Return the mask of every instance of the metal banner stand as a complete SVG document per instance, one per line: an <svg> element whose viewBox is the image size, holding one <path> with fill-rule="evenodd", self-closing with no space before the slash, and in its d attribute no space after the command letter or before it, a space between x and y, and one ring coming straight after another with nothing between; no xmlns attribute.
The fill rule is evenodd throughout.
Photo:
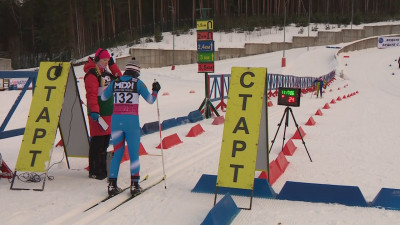
<svg viewBox="0 0 400 225"><path fill-rule="evenodd" d="M211 117L211 113L213 112L218 116L220 116L216 109L211 102L209 98L209 86L208 77L208 73L205 73L205 98L201 104L199 108L199 109L203 114L203 110L204 112L205 118L209 118Z"/></svg>
<svg viewBox="0 0 400 225"><path fill-rule="evenodd" d="M284 146L286 130L286 127L288 127L289 119L289 112L290 112L293 119L298 132L301 138L303 144L305 148L309 158L312 163L312 160L306 146L302 135L299 129L299 127L296 121L291 108L288 105L285 109L284 113L278 125L278 128L274 137L272 141L271 146L269 152L271 152L272 147L275 141L277 135L282 124L284 117L285 119L285 125L283 138L282 149L283 151ZM286 114L286 119L285 117Z"/></svg>
<svg viewBox="0 0 400 225"><path fill-rule="evenodd" d="M45 176L43 180L43 183L41 189L33 188L34 189L30 188L15 188L14 185L15 178L18 176L17 173L17 171L14 171L12 180L10 188L10 190L26 190L43 191L44 189L47 176L47 172L40 175L36 174L35 175L35 176L39 176L40 179L41 175L45 174ZM28 180L28 182L34 182L36 181L32 181Z"/></svg>

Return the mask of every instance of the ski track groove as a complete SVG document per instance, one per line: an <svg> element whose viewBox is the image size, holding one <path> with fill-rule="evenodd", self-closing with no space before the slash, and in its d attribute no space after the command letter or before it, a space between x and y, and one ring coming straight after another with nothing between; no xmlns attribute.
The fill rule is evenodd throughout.
<svg viewBox="0 0 400 225"><path fill-rule="evenodd" d="M45 224L88 224L93 221L99 218L107 213L118 204L128 197L128 190L122 193L86 212L83 211L101 200L101 199L96 200L89 204L83 204L79 206L75 209L65 213L64 215L51 221ZM221 145L220 141L215 141L205 146L200 148L193 154L188 154L187 156L168 162L170 169L166 170L166 184L168 184L168 177L170 177L182 170L184 168L189 167L194 163L199 160L205 158L214 153L215 146ZM151 184L151 182L155 180L151 177L156 177L156 181L158 176L162 177L162 169L157 169L158 173L155 172L149 175L149 180L145 182ZM144 185L143 184L144 188L148 185Z"/></svg>

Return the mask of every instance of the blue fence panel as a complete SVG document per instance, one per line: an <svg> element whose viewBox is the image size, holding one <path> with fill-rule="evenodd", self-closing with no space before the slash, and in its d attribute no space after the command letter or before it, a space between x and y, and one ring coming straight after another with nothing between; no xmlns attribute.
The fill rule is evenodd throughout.
<svg viewBox="0 0 400 225"><path fill-rule="evenodd" d="M222 74L220 75L209 75L209 82L211 83L210 87L209 96L211 102L222 100L222 95L224 99L228 99L230 80L230 74Z"/></svg>
<svg viewBox="0 0 400 225"><path fill-rule="evenodd" d="M222 89L221 85L222 75L209 75L209 80L213 81L212 82L211 86L210 84L211 89L209 95L210 100L211 102L219 100L221 100L222 94Z"/></svg>
<svg viewBox="0 0 400 225"><path fill-rule="evenodd" d="M316 77L297 77L293 75L271 74L267 74L267 91L272 91L276 90L280 87L294 87L303 89L308 88L313 86L313 83ZM211 83L210 87L209 92L210 101L212 102L220 100L220 101L224 100L221 98L227 99L229 94L230 78L231 74L223 74L219 75L209 75L208 79L210 84ZM329 73L322 76L324 80L328 81L335 77L335 70Z"/></svg>
<svg viewBox="0 0 400 225"><path fill-rule="evenodd" d="M38 73L38 71L0 71L0 78L11 78L9 79L18 78L28 78L27 82L25 84L16 100L5 118L1 126L0 127L0 139L8 138L11 137L21 135L24 133L25 128L21 128L13 130L8 131L4 131L13 114L18 106L24 95L28 89L30 84L32 84L32 93L33 95L35 84L36 86L36 81Z"/></svg>
<svg viewBox="0 0 400 225"><path fill-rule="evenodd" d="M224 77L224 86L225 90L224 88L226 95L225 93L224 99L227 99L228 97L229 91L230 81L231 75L229 74L225 74Z"/></svg>

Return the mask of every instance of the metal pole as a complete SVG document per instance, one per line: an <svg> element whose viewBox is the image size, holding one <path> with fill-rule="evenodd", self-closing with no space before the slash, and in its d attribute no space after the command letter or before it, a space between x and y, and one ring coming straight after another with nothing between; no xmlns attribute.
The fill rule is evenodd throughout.
<svg viewBox="0 0 400 225"><path fill-rule="evenodd" d="M354 7L354 0L352 0L352 9L351 22L351 31L352 29L353 21Z"/></svg>
<svg viewBox="0 0 400 225"><path fill-rule="evenodd" d="M173 44L172 61L172 66L176 65L175 64L174 49L175 51L175 28L174 30L175 24L175 13L172 1L171 2L171 6L169 6L171 13L172 24L172 28Z"/></svg>
<svg viewBox="0 0 400 225"><path fill-rule="evenodd" d="M285 30L286 24L286 1L284 1L284 43L283 56L285 58L286 40Z"/></svg>
<svg viewBox="0 0 400 225"><path fill-rule="evenodd" d="M286 0L284 2L284 30L283 28L284 32L284 40L283 53L282 62L281 66L284 67L286 67L286 60L285 56L286 44Z"/></svg>
<svg viewBox="0 0 400 225"><path fill-rule="evenodd" d="M175 37L174 39L175 35L175 28L174 30L175 24L175 15L174 8L172 8L173 22L173 65L175 65L175 59L174 55L175 45L175 39L174 41Z"/></svg>
<svg viewBox="0 0 400 225"><path fill-rule="evenodd" d="M351 22L351 40L352 42L354 38L353 37L353 33L352 29L353 23L354 7L354 0L352 0L352 7Z"/></svg>
<svg viewBox="0 0 400 225"><path fill-rule="evenodd" d="M310 41L310 21L311 7L310 0L309 1L309 8L308 15L309 13L308 18L308 37L307 41L308 39L307 43L308 41L307 50L308 51L309 51Z"/></svg>
<svg viewBox="0 0 400 225"><path fill-rule="evenodd" d="M329 7L329 0L327 0L326 11L327 16L326 14L327 18L327 24L329 24L329 9L328 11Z"/></svg>

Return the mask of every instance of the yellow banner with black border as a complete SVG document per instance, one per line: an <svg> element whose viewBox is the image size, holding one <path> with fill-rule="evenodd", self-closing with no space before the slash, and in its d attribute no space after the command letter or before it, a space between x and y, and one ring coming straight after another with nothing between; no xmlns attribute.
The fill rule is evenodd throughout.
<svg viewBox="0 0 400 225"><path fill-rule="evenodd" d="M267 73L267 68L261 68L233 67L231 73L231 79L229 91L229 97L227 103L227 108L221 148L218 172L217 181L217 186L222 187L227 187L253 190L258 147L259 141L260 127L267 125L261 123L261 115L266 112L262 108L265 95L265 89Z"/></svg>
<svg viewBox="0 0 400 225"><path fill-rule="evenodd" d="M36 85L23 138L16 165L15 169L18 171L41 172L46 172L49 164L55 137L57 130L68 77L71 63L49 62L41 62L39 69Z"/></svg>

